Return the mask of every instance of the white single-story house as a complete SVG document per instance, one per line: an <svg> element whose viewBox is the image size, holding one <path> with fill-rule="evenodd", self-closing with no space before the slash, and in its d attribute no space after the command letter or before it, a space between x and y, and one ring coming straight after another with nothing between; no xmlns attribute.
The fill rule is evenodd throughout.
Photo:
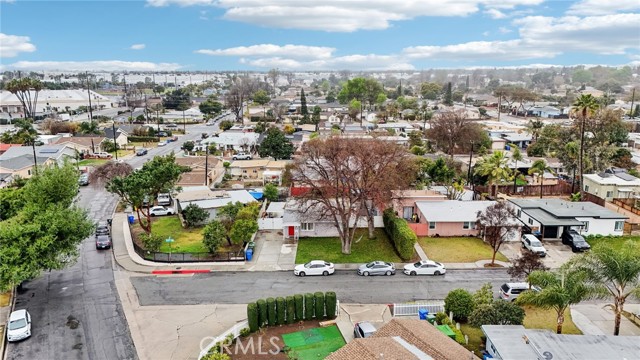
<svg viewBox="0 0 640 360"><path fill-rule="evenodd" d="M508 200L515 206L518 219L533 232L539 232L545 240L560 239L563 232L568 229L578 230L582 235L608 235L619 236L623 234L624 223L627 217L591 202L571 202L555 198L545 199L513 199Z"/></svg>
<svg viewBox="0 0 640 360"><path fill-rule="evenodd" d="M186 207L191 204L195 204L209 212L209 220L214 220L217 216L217 211L221 208L230 203L241 202L239 203L246 204L257 201L247 190L220 190L214 191L205 186L191 186L182 188L182 191L175 196L176 208L179 213Z"/></svg>
<svg viewBox="0 0 640 360"><path fill-rule="evenodd" d="M320 218L319 212L312 209L305 214L302 213L298 204L294 201L288 201L284 208L282 229L284 239L293 239L297 240L300 237L339 237L338 230L332 220L328 218ZM350 226L354 226L354 224L359 228L364 228L368 227L367 218L363 215L361 215L356 225L355 220L355 215L352 215ZM377 228L385 227L382 220L382 211L375 209L374 226Z"/></svg>
<svg viewBox="0 0 640 360"><path fill-rule="evenodd" d="M207 144L205 145L215 144L220 149L225 150L248 151L257 145L257 142L260 134L254 132L234 131L226 131L214 136L210 137L201 141L201 144Z"/></svg>

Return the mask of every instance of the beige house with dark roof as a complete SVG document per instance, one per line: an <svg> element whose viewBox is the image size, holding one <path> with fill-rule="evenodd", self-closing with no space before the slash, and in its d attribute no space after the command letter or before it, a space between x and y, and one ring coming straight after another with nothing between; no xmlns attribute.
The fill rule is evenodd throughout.
<svg viewBox="0 0 640 360"><path fill-rule="evenodd" d="M326 358L328 360L420 360L424 359L443 360L480 360L474 354L441 332L428 322L424 320L414 319L401 319L395 318L381 327L375 334L368 338L362 339L355 339Z"/></svg>
<svg viewBox="0 0 640 360"><path fill-rule="evenodd" d="M190 156L188 157L180 157L176 158L176 163L179 165L191 168L190 172L182 173L177 183L178 186L192 186L205 185L205 168L207 168L208 174L208 184L210 187L222 180L225 171L222 160L221 162L217 157L209 156L207 166L205 156Z"/></svg>
<svg viewBox="0 0 640 360"><path fill-rule="evenodd" d="M63 137L58 140L53 144L59 145L63 144L69 147L73 148L80 153L85 153L85 154L102 151L102 145L105 139L105 136L97 136L77 137Z"/></svg>

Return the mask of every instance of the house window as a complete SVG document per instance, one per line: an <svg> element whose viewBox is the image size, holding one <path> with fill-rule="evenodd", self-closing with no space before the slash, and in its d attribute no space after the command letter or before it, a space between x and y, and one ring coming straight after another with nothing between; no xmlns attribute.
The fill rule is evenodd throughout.
<svg viewBox="0 0 640 360"><path fill-rule="evenodd" d="M429 222L429 229L436 229L436 222Z"/></svg>
<svg viewBox="0 0 640 360"><path fill-rule="evenodd" d="M585 185L584 187L584 191L587 192L589 191L589 185Z"/></svg>
<svg viewBox="0 0 640 360"><path fill-rule="evenodd" d="M589 230L589 223L588 221L584 221L582 226L582 230L586 232L590 231Z"/></svg>
<svg viewBox="0 0 640 360"><path fill-rule="evenodd" d="M247 172L247 170L242 170L242 172L246 174Z"/></svg>
<svg viewBox="0 0 640 360"><path fill-rule="evenodd" d="M258 171L257 170L253 170L253 173L257 173Z"/></svg>
<svg viewBox="0 0 640 360"><path fill-rule="evenodd" d="M622 231L624 227L624 221L616 221L615 224L614 231Z"/></svg>
<svg viewBox="0 0 640 360"><path fill-rule="evenodd" d="M518 209L517 212L517 217L520 218L521 216L521 209Z"/></svg>
<svg viewBox="0 0 640 360"><path fill-rule="evenodd" d="M607 191L606 193L606 197L608 198L613 196L613 191Z"/></svg>
<svg viewBox="0 0 640 360"><path fill-rule="evenodd" d="M530 217L528 220L529 225L533 225L534 223L532 219Z"/></svg>
<svg viewBox="0 0 640 360"><path fill-rule="evenodd" d="M27 170L28 175L30 176L31 174L31 170Z"/></svg>
<svg viewBox="0 0 640 360"><path fill-rule="evenodd" d="M471 229L475 229L475 222L464 222L463 225L463 229L467 230Z"/></svg>
<svg viewBox="0 0 640 360"><path fill-rule="evenodd" d="M314 224L312 223L301 223L301 231L313 231L314 229Z"/></svg>

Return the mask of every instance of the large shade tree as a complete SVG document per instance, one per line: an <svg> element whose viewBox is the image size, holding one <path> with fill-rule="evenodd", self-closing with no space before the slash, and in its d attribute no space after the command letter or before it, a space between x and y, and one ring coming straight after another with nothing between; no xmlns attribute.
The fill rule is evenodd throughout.
<svg viewBox="0 0 640 360"><path fill-rule="evenodd" d="M515 210L509 203L502 201L489 206L485 210L477 212L477 222L478 228L482 229L484 241L491 246L493 252L491 265L495 265L495 258L502 245L511 238L514 237L520 227Z"/></svg>

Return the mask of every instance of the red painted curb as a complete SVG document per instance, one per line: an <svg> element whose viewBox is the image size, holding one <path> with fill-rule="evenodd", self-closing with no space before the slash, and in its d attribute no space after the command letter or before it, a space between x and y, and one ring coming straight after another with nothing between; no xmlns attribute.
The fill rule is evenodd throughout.
<svg viewBox="0 0 640 360"><path fill-rule="evenodd" d="M195 269L186 269L184 270L153 270L151 274L160 275L183 274L208 273L212 272L210 271L212 270L200 269L201 270Z"/></svg>

